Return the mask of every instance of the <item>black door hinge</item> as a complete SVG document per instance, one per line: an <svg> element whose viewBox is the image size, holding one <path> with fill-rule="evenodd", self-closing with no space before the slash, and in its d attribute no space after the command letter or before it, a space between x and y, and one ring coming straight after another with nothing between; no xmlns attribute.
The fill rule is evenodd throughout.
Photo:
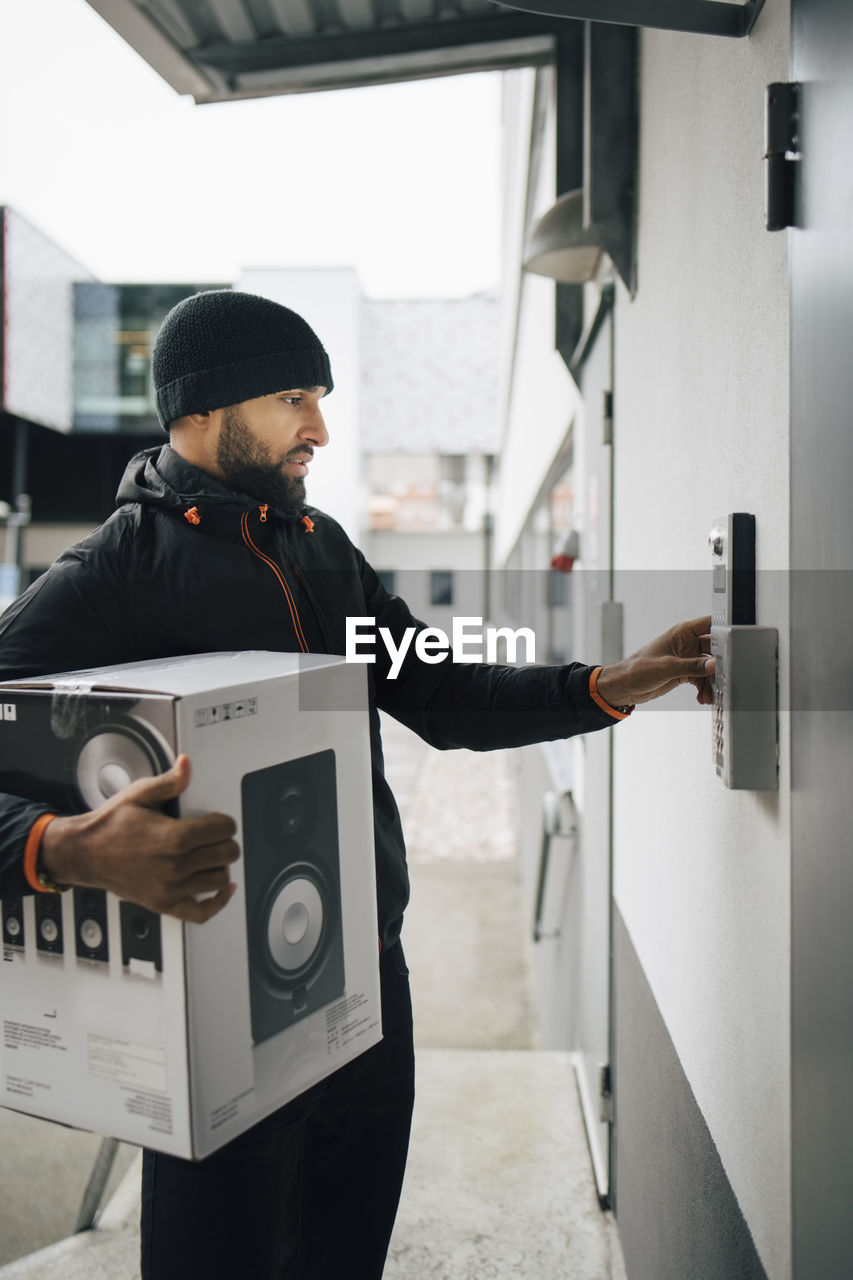
<svg viewBox="0 0 853 1280"><path fill-rule="evenodd" d="M610 1064L601 1064L599 1072L599 1118L602 1123L612 1123L614 1119L614 1107L612 1087L612 1077Z"/></svg>
<svg viewBox="0 0 853 1280"><path fill-rule="evenodd" d="M766 196L766 225L768 230L774 231L795 225L795 180L800 157L800 83L779 83L768 85L766 93L766 145L765 158Z"/></svg>

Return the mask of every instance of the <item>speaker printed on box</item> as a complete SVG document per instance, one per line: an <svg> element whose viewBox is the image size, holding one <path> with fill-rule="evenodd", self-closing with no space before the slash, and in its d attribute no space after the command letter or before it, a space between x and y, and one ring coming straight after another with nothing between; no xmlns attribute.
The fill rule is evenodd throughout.
<svg viewBox="0 0 853 1280"><path fill-rule="evenodd" d="M260 1043L342 995L345 989L335 757L330 749L246 774L241 786L252 1029L254 1042ZM96 807L133 781L159 774L171 766L174 754L163 731L154 722L157 705L125 698L63 695L29 701L26 726L18 722L13 767L3 767L4 785L12 792L38 800L65 812L83 812ZM110 956L109 917L106 892L90 888L73 889L74 952L80 960L108 964ZM159 915L135 903L119 902L121 960L127 970L140 963L159 975L163 966ZM33 944L39 956L62 956L65 949L62 897L38 894L34 902L35 926ZM9 899L2 904L3 944L23 949L27 946L25 912L22 899Z"/></svg>
<svg viewBox="0 0 853 1280"><path fill-rule="evenodd" d="M26 714L15 718L15 732L5 734L2 767L3 788L11 793L34 799L64 813L81 813L96 807L135 780L153 777L171 767L175 755L167 740L168 724L156 726L157 704L149 702L143 715L139 699L103 697L71 691L27 700ZM108 964L110 954L107 894L100 889L76 888L73 892L74 952L80 960ZM122 964L130 969L134 961L150 962L155 972L162 972L159 916L135 904L120 902ZM37 894L33 906L35 925L33 944L39 956L63 956L66 944L61 897ZM7 899L2 905L3 945L27 949L26 909L22 899Z"/></svg>
<svg viewBox="0 0 853 1280"><path fill-rule="evenodd" d="M246 774L241 782L252 1031L256 1045L342 995L345 987L335 754L329 749Z"/></svg>

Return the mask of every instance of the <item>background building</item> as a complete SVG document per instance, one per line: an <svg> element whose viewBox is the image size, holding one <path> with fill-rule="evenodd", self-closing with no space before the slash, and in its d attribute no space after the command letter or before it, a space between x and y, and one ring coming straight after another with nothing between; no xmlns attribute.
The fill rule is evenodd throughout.
<svg viewBox="0 0 853 1280"><path fill-rule="evenodd" d="M452 300L383 301L365 298L353 269L252 268L243 272L233 286L285 303L305 316L321 337L332 357L336 390L322 406L333 444L312 469L309 500L336 517L382 573L390 589L403 592L418 614L448 628L453 611L482 616L487 605L488 501L498 429L496 389L498 302L494 295ZM232 287L226 283L100 283L12 210L7 208L5 268L8 285L4 314L7 372L1 439L7 462L5 599L37 577L65 549L111 512L122 471L132 452L163 443L151 385L151 350L162 320L174 304L200 289ZM21 493L25 511L15 511Z"/></svg>

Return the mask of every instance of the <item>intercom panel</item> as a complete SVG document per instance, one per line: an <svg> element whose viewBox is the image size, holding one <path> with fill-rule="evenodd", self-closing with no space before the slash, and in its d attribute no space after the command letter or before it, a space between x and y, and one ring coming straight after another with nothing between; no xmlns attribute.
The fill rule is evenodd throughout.
<svg viewBox="0 0 853 1280"><path fill-rule="evenodd" d="M716 660L713 684L712 747L716 771L729 789L774 790L778 787L777 673L778 665L778 630L756 625L756 521L751 513L733 513L716 521L708 538L713 559L711 651Z"/></svg>
<svg viewBox="0 0 853 1280"><path fill-rule="evenodd" d="M755 516L749 513L732 513L716 520L709 536L709 546L713 560L712 626L739 625L755 625Z"/></svg>
<svg viewBox="0 0 853 1280"><path fill-rule="evenodd" d="M713 717L715 770L728 788L745 790L776 790L778 786L777 741L777 632L775 628L752 626L712 626L711 651L716 660Z"/></svg>

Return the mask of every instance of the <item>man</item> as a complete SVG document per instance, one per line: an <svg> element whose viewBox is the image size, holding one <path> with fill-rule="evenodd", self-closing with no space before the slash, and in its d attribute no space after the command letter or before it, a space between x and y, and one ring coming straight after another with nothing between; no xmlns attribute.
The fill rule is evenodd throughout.
<svg viewBox="0 0 853 1280"><path fill-rule="evenodd" d="M153 373L158 412L171 444L132 458L118 492L119 510L86 540L70 550L8 611L0 623L0 676L6 678L204 651L247 649L344 653L346 617L373 617L399 642L407 626L424 627L390 594L333 519L304 505L306 476L315 452L329 441L320 404L333 385L327 354L304 319L267 299L230 291L211 291L186 299L166 317L154 348ZM406 1159L414 1080L408 977L399 937L409 887L398 811L383 774L378 708L385 709L437 747L498 748L597 730L628 716L633 706L690 680L701 703L710 702L707 618L674 628L631 658L603 669L584 666L514 668L420 662L412 644L395 679L382 645L368 670L384 1038L381 1043L198 1165L146 1151L143 1176L142 1263L143 1277L371 1280L381 1277ZM187 921L201 923L226 907L233 891L228 868L239 855L230 816L171 819L161 807L186 789L191 764L182 756L168 773L123 789L91 814L51 816L39 805L6 795L0 804L0 896L94 886Z"/></svg>

